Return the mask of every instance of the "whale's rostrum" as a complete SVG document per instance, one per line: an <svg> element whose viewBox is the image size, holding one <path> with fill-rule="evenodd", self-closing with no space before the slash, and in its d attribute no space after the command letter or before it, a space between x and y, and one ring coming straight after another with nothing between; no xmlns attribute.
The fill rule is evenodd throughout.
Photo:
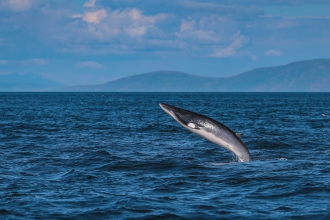
<svg viewBox="0 0 330 220"><path fill-rule="evenodd" d="M160 107L168 114L172 117L184 127L193 132L210 141L227 149L232 152L238 157L240 161L245 162L249 161L252 159L250 154L248 150L240 137L241 133L236 134L230 129L221 123L213 119L203 115L190 111L179 108L171 105L160 103Z"/></svg>

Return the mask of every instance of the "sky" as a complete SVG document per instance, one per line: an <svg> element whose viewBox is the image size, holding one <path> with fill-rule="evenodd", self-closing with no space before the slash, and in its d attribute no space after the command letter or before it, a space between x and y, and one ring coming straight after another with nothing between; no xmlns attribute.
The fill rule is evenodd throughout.
<svg viewBox="0 0 330 220"><path fill-rule="evenodd" d="M202 1L192 0L40 0L0 0L0 74L9 74L13 73L26 74L32 73L68 85L103 83L123 77L160 70L174 70L201 76L220 77L229 77L256 68L281 65L296 61L330 57L330 0L206 0Z"/></svg>

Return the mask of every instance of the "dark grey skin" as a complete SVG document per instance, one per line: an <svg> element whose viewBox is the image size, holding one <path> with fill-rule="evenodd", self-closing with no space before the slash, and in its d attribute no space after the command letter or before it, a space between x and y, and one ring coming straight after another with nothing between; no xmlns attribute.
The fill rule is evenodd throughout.
<svg viewBox="0 0 330 220"><path fill-rule="evenodd" d="M241 162L247 162L252 160L250 153L241 139L239 134L236 134L230 129L221 123L213 119L203 115L190 111L182 109L167 104L159 103L160 107L168 114L172 117L184 127L191 131L212 142L227 149L232 152L238 157Z"/></svg>

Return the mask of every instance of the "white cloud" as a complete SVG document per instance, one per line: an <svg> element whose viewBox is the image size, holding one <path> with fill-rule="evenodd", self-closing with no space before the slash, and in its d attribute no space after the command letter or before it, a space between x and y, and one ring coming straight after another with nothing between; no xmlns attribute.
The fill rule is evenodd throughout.
<svg viewBox="0 0 330 220"><path fill-rule="evenodd" d="M257 16L263 14L264 14L264 12L261 7L253 6L249 6L229 5L224 5L220 4L203 2L189 1L185 1L180 3L180 5L186 8L197 11L202 12L214 12L219 14L232 15L248 15Z"/></svg>
<svg viewBox="0 0 330 220"><path fill-rule="evenodd" d="M21 21L18 27L30 27L26 33L37 33L33 36L41 39L57 51L64 53L79 53L91 55L100 54L128 54L144 52L162 52L168 54L187 53L193 56L207 57L208 56L218 57L237 56L241 55L249 38L240 32L242 25L234 18L230 16L214 14L189 14L189 16L175 15L164 13L147 14L137 8L128 8L121 10L113 10L108 7L102 7L102 2L96 7L87 7L95 4L95 1L87 1L84 8L64 9L56 9L49 7L48 2L38 13L38 19L31 19L26 21ZM81 63L76 66L93 66L89 63ZM48 61L40 62L39 65L45 65ZM24 20L23 15L18 18ZM66 19L70 17L75 19Z"/></svg>
<svg viewBox="0 0 330 220"><path fill-rule="evenodd" d="M34 1L35 0L6 0L2 2L2 6L3 6L15 11L24 11L28 9L33 5Z"/></svg>
<svg viewBox="0 0 330 220"><path fill-rule="evenodd" d="M44 59L32 59L31 62L32 63L39 65L45 65L49 64L49 61Z"/></svg>
<svg viewBox="0 0 330 220"><path fill-rule="evenodd" d="M98 11L85 13L83 20L89 24L87 31L99 40L110 39L115 36L120 34L124 36L135 37L141 36L147 33L148 30L155 29L155 24L160 21L166 19L167 15L162 13L154 16L147 16L143 15L141 11L135 8L131 9L127 9L122 11L118 10L106 12L104 9Z"/></svg>
<svg viewBox="0 0 330 220"><path fill-rule="evenodd" d="M193 21L190 21L182 20L180 27L180 31L181 33L187 31L192 31L196 28L194 27L196 22L192 20Z"/></svg>
<svg viewBox="0 0 330 220"><path fill-rule="evenodd" d="M176 35L180 41L183 41L188 43L197 45L198 44L210 45L227 43L226 42L231 34L230 32L237 32L235 25L231 20L223 16L214 15L210 15L195 19L191 18L188 20L182 19L180 27L180 32L177 32Z"/></svg>
<svg viewBox="0 0 330 220"><path fill-rule="evenodd" d="M254 55L250 52L242 49L248 41L249 43L249 38L241 33L235 21L230 19L229 17L216 15L209 15L207 16L202 16L197 19L191 18L187 20L182 19L180 27L180 31L175 34L181 45L185 45L179 49L189 51L195 51L199 56L216 57L220 58L225 57L239 56L244 55L248 55L252 57L252 59L256 59Z"/></svg>
<svg viewBox="0 0 330 220"><path fill-rule="evenodd" d="M96 62L92 61L83 61L85 62L80 62L74 65L79 68L86 68L84 67L91 68L103 68L103 65L100 64Z"/></svg>
<svg viewBox="0 0 330 220"><path fill-rule="evenodd" d="M85 16L82 14L74 14L70 17L73 18L82 18Z"/></svg>
<svg viewBox="0 0 330 220"><path fill-rule="evenodd" d="M320 16L310 15L308 16L281 16L281 18L286 19L330 19L330 16ZM279 18L279 16L276 16L268 14L263 14L265 15L261 15L260 17L269 18Z"/></svg>
<svg viewBox="0 0 330 220"><path fill-rule="evenodd" d="M94 23L96 24L103 20L103 19L107 17L107 13L104 9L92 12L88 12L84 14L83 19L85 21L88 23Z"/></svg>
<svg viewBox="0 0 330 220"><path fill-rule="evenodd" d="M269 56L278 56L282 55L281 51L280 50L276 50L272 49L265 52L265 54Z"/></svg>
<svg viewBox="0 0 330 220"><path fill-rule="evenodd" d="M91 0L87 2L85 2L83 6L86 7L94 7L95 5L96 0Z"/></svg>
<svg viewBox="0 0 330 220"><path fill-rule="evenodd" d="M283 18L296 19L330 19L330 16L287 16L289 17L285 17Z"/></svg>
<svg viewBox="0 0 330 220"><path fill-rule="evenodd" d="M0 65L7 65L8 64L8 60L0 60Z"/></svg>
<svg viewBox="0 0 330 220"><path fill-rule="evenodd" d="M246 51L240 51L240 50L249 40L250 39L245 36L240 34L242 33L238 32L232 36L232 42L229 46L222 48L216 48L214 53L209 56L214 57L230 57L244 54L248 54L252 55L248 52ZM252 56L253 60L255 56L253 54Z"/></svg>
<svg viewBox="0 0 330 220"><path fill-rule="evenodd" d="M143 52L148 53L153 52L157 53L160 52L168 54L188 53L190 55L203 57L212 56L217 57L236 56L240 55L245 46L247 37L240 33L238 38L235 34L241 29L241 25L235 19L230 16L221 16L217 14L190 14L189 16L175 15L164 13L147 14L137 8L128 8L121 10L113 10L108 7L102 7L102 2L96 7L86 7L95 4L95 1L86 1L84 9L82 6L80 10L62 9L56 9L46 6L39 11L38 18L30 21L22 21L19 26L24 27L31 23L28 33L37 33L35 37L41 39L57 51L63 53L78 53L91 55L100 54L130 54ZM94 66L90 63L78 63L77 67L86 66ZM66 19L70 17L75 19ZM21 15L20 19L24 19Z"/></svg>
<svg viewBox="0 0 330 220"><path fill-rule="evenodd" d="M163 30L159 24L171 16L168 14L161 13L154 15L146 15L136 8L122 10L107 10L103 9L91 12L86 12L82 18L83 24L71 23L75 25L67 29L71 31L71 39L76 40L70 44L66 43L67 46L61 51L72 51L86 53L90 51L93 53L105 54L103 53L124 54L133 53L137 51L152 49L154 51L179 51L186 52L190 51L194 53L198 56L226 57L233 56L240 56L243 54L253 55L248 51L244 51L243 48L250 39L241 33L235 21L225 16L213 15L199 16L195 17L193 16L181 20L178 32L174 32ZM77 67L83 64L78 64Z"/></svg>
<svg viewBox="0 0 330 220"><path fill-rule="evenodd" d="M289 29L293 28L298 25L298 22L297 22L292 19L284 19L280 21L272 27L270 28L281 29Z"/></svg>
<svg viewBox="0 0 330 220"><path fill-rule="evenodd" d="M45 65L49 64L49 61L45 59L41 59L37 58L35 59L25 60L21 61L22 64L26 64L41 65Z"/></svg>

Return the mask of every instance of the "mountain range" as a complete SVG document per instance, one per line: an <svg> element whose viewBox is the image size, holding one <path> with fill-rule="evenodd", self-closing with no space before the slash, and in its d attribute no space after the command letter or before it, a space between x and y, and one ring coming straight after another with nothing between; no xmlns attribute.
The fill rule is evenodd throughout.
<svg viewBox="0 0 330 220"><path fill-rule="evenodd" d="M85 85L69 86L65 87L61 84L32 75L17 75L19 74L0 75L0 91L47 91L70 92L330 92L330 59L315 59L313 60L301 61L295 62L280 66L260 68L245 72L235 76L219 78L198 76L180 72L172 71L160 71L135 75L122 78L102 84L94 85Z"/></svg>
<svg viewBox="0 0 330 220"><path fill-rule="evenodd" d="M74 86L62 88L58 91L93 91L98 92L102 91L115 92L330 92L330 59L316 59L314 60L300 61L281 66L260 68L245 72L235 76L223 78L207 77L198 76L180 72L170 71L160 71L136 75L131 76L108 82L104 84L83 86Z"/></svg>
<svg viewBox="0 0 330 220"><path fill-rule="evenodd" d="M47 79L45 79L36 74L30 73L21 75L17 73L12 74L0 75L0 92L14 92L21 91L25 92L40 91L50 91L64 86L64 85L54 81Z"/></svg>

